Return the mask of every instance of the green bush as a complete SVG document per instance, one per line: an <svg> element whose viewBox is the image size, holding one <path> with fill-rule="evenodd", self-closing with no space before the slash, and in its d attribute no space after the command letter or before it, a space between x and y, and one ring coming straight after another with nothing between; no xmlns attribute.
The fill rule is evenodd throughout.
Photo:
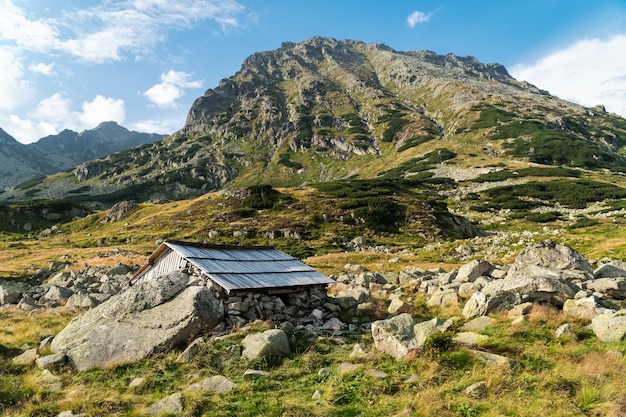
<svg viewBox="0 0 626 417"><path fill-rule="evenodd" d="M354 213L356 217L363 218L365 227L377 231L392 231L397 229L397 223L404 221L404 208L389 197L375 197L367 200L367 207L362 207L355 209Z"/></svg>
<svg viewBox="0 0 626 417"><path fill-rule="evenodd" d="M271 208L278 202L279 196L279 192L273 189L271 185L256 185L248 188L249 194L242 202L244 206L257 209L266 209Z"/></svg>
<svg viewBox="0 0 626 417"><path fill-rule="evenodd" d="M541 213L529 213L526 217L527 220L534 222L541 223L545 223L560 220L562 216L561 212L554 211L549 212Z"/></svg>

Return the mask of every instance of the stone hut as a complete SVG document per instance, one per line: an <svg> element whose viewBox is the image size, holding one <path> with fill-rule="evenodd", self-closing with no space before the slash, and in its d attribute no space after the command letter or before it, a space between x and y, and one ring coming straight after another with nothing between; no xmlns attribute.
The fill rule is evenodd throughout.
<svg viewBox="0 0 626 417"><path fill-rule="evenodd" d="M297 259L272 247L264 246L244 246L204 244L171 240L165 240L130 280L130 285L134 285L174 271L182 271L190 274L195 285L205 285L212 289L218 298L224 301L226 317L229 324L242 324L242 322L257 319L270 319L282 321L305 315L305 312L323 305L327 286L336 282Z"/></svg>

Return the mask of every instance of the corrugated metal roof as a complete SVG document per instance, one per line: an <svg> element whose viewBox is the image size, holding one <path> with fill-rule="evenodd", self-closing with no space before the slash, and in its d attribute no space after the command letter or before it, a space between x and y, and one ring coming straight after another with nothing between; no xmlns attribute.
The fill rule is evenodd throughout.
<svg viewBox="0 0 626 417"><path fill-rule="evenodd" d="M239 290L256 290L330 284L334 281L293 257L272 247L262 246L240 246L210 245L177 241L166 241L162 244L175 251L195 266L202 270L209 278L228 292ZM151 258L152 263L165 252L160 247Z"/></svg>

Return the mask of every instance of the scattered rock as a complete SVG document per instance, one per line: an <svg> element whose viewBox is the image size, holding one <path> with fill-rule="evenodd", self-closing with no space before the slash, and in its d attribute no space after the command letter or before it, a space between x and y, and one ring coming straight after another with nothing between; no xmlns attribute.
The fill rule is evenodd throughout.
<svg viewBox="0 0 626 417"><path fill-rule="evenodd" d="M236 384L229 379L225 377L220 375L215 375L217 376L210 377L198 382L191 385L184 392L198 392L196 391L204 392L225 393L235 388Z"/></svg>
<svg viewBox="0 0 626 417"><path fill-rule="evenodd" d="M455 334L452 339L454 343L461 345L472 347L484 345L488 342L489 338L488 336L479 334L474 332L460 332Z"/></svg>
<svg viewBox="0 0 626 417"><path fill-rule="evenodd" d="M588 279L593 278L593 271L587 261L580 253L569 247L549 240L546 240L537 244L528 247L522 250L509 270L506 278L527 277L537 275L550 276L557 277L561 280L571 281L573 279Z"/></svg>
<svg viewBox="0 0 626 417"><path fill-rule="evenodd" d="M476 399L484 399L487 395L487 388L486 381L481 381L471 385L465 389L465 393L468 397Z"/></svg>
<svg viewBox="0 0 626 417"><path fill-rule="evenodd" d="M115 204L107 213L100 222L104 224L105 223L115 222L120 220L126 215L137 208L137 204L132 202L126 201L122 201Z"/></svg>
<svg viewBox="0 0 626 417"><path fill-rule="evenodd" d="M250 369L248 369L244 372L244 376L253 376L266 377L270 376L270 373L266 371Z"/></svg>
<svg viewBox="0 0 626 417"><path fill-rule="evenodd" d="M477 277L488 275L494 269L493 265L486 261L475 260L471 262L462 266L458 271L454 281L459 282L473 282Z"/></svg>
<svg viewBox="0 0 626 417"><path fill-rule="evenodd" d="M613 342L626 339L626 310L620 310L620 311L613 313L600 314L592 319L592 322L589 327L602 342Z"/></svg>
<svg viewBox="0 0 626 417"><path fill-rule="evenodd" d="M410 352L423 346L429 336L438 331L445 331L453 324L451 320L445 320L437 318L428 321L416 322L409 313L404 313L389 319L376 321L372 323L372 333L376 349L388 354L397 359L401 359Z"/></svg>
<svg viewBox="0 0 626 417"><path fill-rule="evenodd" d="M286 333L282 330L278 329L271 329L257 334L252 334L245 337L242 342L244 349L242 353L247 359L252 360L260 358L281 358L291 355L291 351Z"/></svg>
<svg viewBox="0 0 626 417"><path fill-rule="evenodd" d="M196 356L199 351L201 343L204 343L204 339L201 337L192 342L179 356L175 362L182 363L188 363Z"/></svg>
<svg viewBox="0 0 626 417"><path fill-rule="evenodd" d="M35 362L36 366L40 369L57 369L65 364L67 359L64 353L58 353L57 354L53 354L39 357Z"/></svg>
<svg viewBox="0 0 626 417"><path fill-rule="evenodd" d="M565 336L574 334L574 332L569 323L564 323L564 324L558 327L555 331L555 336L556 338L560 338Z"/></svg>
<svg viewBox="0 0 626 417"><path fill-rule="evenodd" d="M44 369L40 375L37 379L39 386L50 391L58 391L62 390L63 386L61 377L55 375L47 369Z"/></svg>
<svg viewBox="0 0 626 417"><path fill-rule="evenodd" d="M14 365L25 366L30 366L34 364L35 360L39 358L39 356L36 348L32 348L25 351L18 356L12 358L12 362Z"/></svg>
<svg viewBox="0 0 626 417"><path fill-rule="evenodd" d="M489 365L506 367L511 369L515 364L515 360L499 355L488 352L481 351L477 350L469 350L470 354L476 358L484 362Z"/></svg>
<svg viewBox="0 0 626 417"><path fill-rule="evenodd" d="M146 378L142 377L138 377L131 380L131 381L128 385L129 388L134 388L143 386L146 382Z"/></svg>
<svg viewBox="0 0 626 417"><path fill-rule="evenodd" d="M17 282L5 281L0 283L0 305L10 304L14 304L18 303L27 287L23 282Z"/></svg>
<svg viewBox="0 0 626 417"><path fill-rule="evenodd" d="M466 331L481 331L485 329L489 326L497 322L497 320L493 318L486 316L480 316L466 323L461 326L461 330Z"/></svg>
<svg viewBox="0 0 626 417"><path fill-rule="evenodd" d="M183 412L183 397L181 393L174 393L164 398L148 407L144 410L144 414L153 415L165 414L166 413L179 414Z"/></svg>

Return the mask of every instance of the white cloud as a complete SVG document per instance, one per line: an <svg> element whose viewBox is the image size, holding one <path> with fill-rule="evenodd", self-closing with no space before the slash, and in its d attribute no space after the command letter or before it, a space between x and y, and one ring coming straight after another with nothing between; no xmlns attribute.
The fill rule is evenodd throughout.
<svg viewBox="0 0 626 417"><path fill-rule="evenodd" d="M54 68L55 64L53 63L48 64L40 63L36 63L38 64L33 64L29 65L28 69L32 72L37 73L44 75L54 75Z"/></svg>
<svg viewBox="0 0 626 417"><path fill-rule="evenodd" d="M29 101L33 96L35 92L34 88L31 82L24 78L24 71L21 57L12 50L0 47L0 109L7 110L12 110L20 105Z"/></svg>
<svg viewBox="0 0 626 417"><path fill-rule="evenodd" d="M28 20L23 11L14 4L12 0L0 0L0 10L2 10L2 18L0 18L0 39L16 41L17 46L40 51L56 45L58 41L56 29L51 21L40 20Z"/></svg>
<svg viewBox="0 0 626 417"><path fill-rule="evenodd" d="M429 13L427 14L423 12L419 11L416 11L412 13L407 17L407 23L410 28L414 28L417 24L420 24L428 22L434 13L434 12Z"/></svg>
<svg viewBox="0 0 626 417"><path fill-rule="evenodd" d="M82 130L92 128L104 121L114 121L119 124L123 124L125 120L125 114L124 101L120 99L107 98L100 95L98 95L90 102L84 102L82 106L82 113L77 114L84 127Z"/></svg>
<svg viewBox="0 0 626 417"><path fill-rule="evenodd" d="M29 20L23 10L16 6L12 0L0 0L0 9L2 13L0 20L0 40L13 41L17 47L33 51L46 51L53 50L65 52L89 62L100 63L124 59L124 54L128 53L140 57L166 39L168 31L189 28L195 22L207 20L214 21L223 31L240 26L239 19L246 9L235 0L140 0L108 1L93 7L80 10L64 11L63 18L43 20Z"/></svg>
<svg viewBox="0 0 626 417"><path fill-rule="evenodd" d="M607 39L586 39L580 40L558 51L553 52L532 63L523 63L511 67L510 72L516 79L528 81L536 86L564 99L588 106L604 104L608 111L615 112L626 118L626 56L624 52L626 48L626 35L617 35Z"/></svg>
<svg viewBox="0 0 626 417"><path fill-rule="evenodd" d="M150 133L171 134L178 130L183 126L184 119L182 123L180 119L154 119L150 120L142 120L132 123L128 128L136 131Z"/></svg>
<svg viewBox="0 0 626 417"><path fill-rule="evenodd" d="M161 83L157 84L153 86L143 93L151 102L162 108L167 107L176 107L176 100L185 94L184 90L189 89L200 88L202 85L202 81L196 80L192 80L192 74L170 70L166 73L161 73Z"/></svg>
<svg viewBox="0 0 626 417"><path fill-rule="evenodd" d="M54 125L51 124L44 121L35 121L28 119L23 119L16 115L12 115L7 118L0 119L0 121L5 131L22 143L31 143L43 137L54 134L58 132Z"/></svg>
<svg viewBox="0 0 626 417"><path fill-rule="evenodd" d="M107 121L114 121L122 125L125 120L125 104L123 100L110 98L98 95L93 100L82 102L81 111L74 111L70 100L58 92L40 101L32 112L25 118L15 115L7 117L0 117L0 126L19 141L25 143L31 143L45 136L55 134L64 129L71 129L79 132L96 127L100 123Z"/></svg>

